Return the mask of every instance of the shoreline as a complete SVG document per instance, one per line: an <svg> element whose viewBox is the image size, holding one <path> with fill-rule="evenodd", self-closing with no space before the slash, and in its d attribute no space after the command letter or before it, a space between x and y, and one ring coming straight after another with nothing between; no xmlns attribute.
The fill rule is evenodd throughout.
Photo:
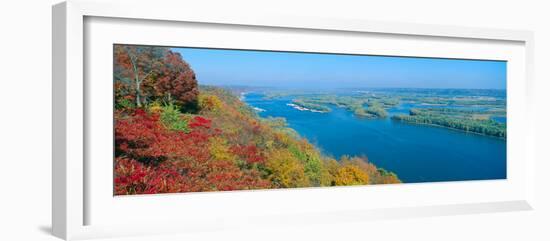
<svg viewBox="0 0 550 241"><path fill-rule="evenodd" d="M327 113L329 112L317 110L308 108L292 103L287 103L286 105L291 107L297 110L302 111L309 111L315 113Z"/></svg>
<svg viewBox="0 0 550 241"><path fill-rule="evenodd" d="M401 120L397 120L390 118L391 122L392 121L413 125L428 126L430 126L447 129L462 133L474 134L476 135L488 137L502 140L506 141L507 139L508 138L495 136L490 135L486 135L481 133L469 131L467 131L460 129L450 127L434 124L420 123L405 121Z"/></svg>

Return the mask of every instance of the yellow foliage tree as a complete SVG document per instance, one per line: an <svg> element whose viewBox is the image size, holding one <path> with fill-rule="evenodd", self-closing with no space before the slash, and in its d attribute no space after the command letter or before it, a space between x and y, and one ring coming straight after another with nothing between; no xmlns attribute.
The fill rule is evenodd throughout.
<svg viewBox="0 0 550 241"><path fill-rule="evenodd" d="M347 163L340 167L337 172L335 176L334 182L336 186L349 185L364 185L369 184L369 177L367 173L362 170L359 166L351 164L352 163Z"/></svg>
<svg viewBox="0 0 550 241"><path fill-rule="evenodd" d="M231 152L227 144L226 140L219 137L214 137L209 139L209 147L211 156L216 160L236 160L236 156Z"/></svg>
<svg viewBox="0 0 550 241"><path fill-rule="evenodd" d="M199 95L199 106L202 111L206 111L215 112L219 111L222 107L222 102L217 96L213 95Z"/></svg>
<svg viewBox="0 0 550 241"><path fill-rule="evenodd" d="M324 158L322 164L321 178L320 185L323 186L332 186L336 185L334 180L336 175L337 175L340 164L335 160L331 158Z"/></svg>
<svg viewBox="0 0 550 241"><path fill-rule="evenodd" d="M395 174L387 174L389 175L384 175L379 178L380 180L376 183L379 184L390 184L401 183L401 182L397 177Z"/></svg>
<svg viewBox="0 0 550 241"><path fill-rule="evenodd" d="M305 175L304 168L303 164L290 152L286 150L281 149L277 149L269 152L267 166L271 171L271 176L272 182L283 188L294 187L304 187L311 186L308 179Z"/></svg>

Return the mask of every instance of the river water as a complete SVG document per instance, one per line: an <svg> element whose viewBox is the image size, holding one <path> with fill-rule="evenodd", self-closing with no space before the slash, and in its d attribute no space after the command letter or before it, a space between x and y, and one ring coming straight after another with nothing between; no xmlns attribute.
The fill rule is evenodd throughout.
<svg viewBox="0 0 550 241"><path fill-rule="evenodd" d="M264 99L262 94L254 93L249 93L245 95L244 101L253 107L264 110L258 113L262 117L282 117L286 118L288 125L321 149L324 154L336 157L344 155L366 155L371 162L380 167L396 173L401 180L407 183L469 180L506 179L506 140L432 126L409 124L393 121L389 118L383 119L370 119L358 118L349 111L333 106L330 113L316 113L308 111L300 111L286 105L292 101L292 96L283 98L271 99ZM395 108L389 110L389 114L407 113L412 106L407 104L403 104Z"/></svg>

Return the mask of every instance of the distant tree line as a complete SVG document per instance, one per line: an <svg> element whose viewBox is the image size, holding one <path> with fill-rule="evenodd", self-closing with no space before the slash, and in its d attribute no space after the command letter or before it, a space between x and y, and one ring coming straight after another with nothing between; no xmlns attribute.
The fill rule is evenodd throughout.
<svg viewBox="0 0 550 241"><path fill-rule="evenodd" d="M506 124L491 120L484 120L465 118L458 118L455 116L449 116L430 111L413 108L410 111L410 115L398 115L392 116L392 120L407 122L407 123L424 124L441 126L464 131L502 138L506 138Z"/></svg>

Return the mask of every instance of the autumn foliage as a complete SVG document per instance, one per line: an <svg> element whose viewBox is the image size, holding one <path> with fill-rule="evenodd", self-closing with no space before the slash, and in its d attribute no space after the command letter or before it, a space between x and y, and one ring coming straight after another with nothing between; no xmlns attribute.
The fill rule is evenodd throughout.
<svg viewBox="0 0 550 241"><path fill-rule="evenodd" d="M115 178L116 194L206 191L266 188L270 187L270 182L261 179L256 170L241 169L234 160L226 159L217 159L211 153L210 140L220 135L220 131L212 129L210 120L196 115L189 124L191 131L187 133L180 131L172 131L165 128L160 122L158 114L150 114L138 108L134 113L118 121L115 128L116 155L115 162ZM259 154L252 150L247 150L244 155L251 160L256 161Z"/></svg>
<svg viewBox="0 0 550 241"><path fill-rule="evenodd" d="M181 56L166 49L152 49L140 51L117 46L115 50L115 135L114 182L116 195L187 192L243 190L256 189L376 184L401 182L394 174L378 168L364 158L354 157L343 157L339 160L322 155L318 149L286 126L284 119L263 119L231 93L221 88L205 87L198 89L195 74ZM132 61L151 72L140 70L136 72L143 78L138 92L135 79L131 79ZM131 55L138 53L145 55L131 61Z"/></svg>
<svg viewBox="0 0 550 241"><path fill-rule="evenodd" d="M196 77L194 72L186 62L182 58L180 54L169 51L164 57L164 61L156 73L157 81L155 85L156 95L164 98L183 108L188 111L198 111L198 98L199 92Z"/></svg>
<svg viewBox="0 0 550 241"><path fill-rule="evenodd" d="M198 111L198 85L195 74L187 62L184 61L179 53L174 52L168 48L158 47L119 45L115 45L114 50L114 73L116 94L124 96L116 96L132 100L136 107L141 107L156 100L158 101L171 102L177 105L186 111L193 112Z"/></svg>

